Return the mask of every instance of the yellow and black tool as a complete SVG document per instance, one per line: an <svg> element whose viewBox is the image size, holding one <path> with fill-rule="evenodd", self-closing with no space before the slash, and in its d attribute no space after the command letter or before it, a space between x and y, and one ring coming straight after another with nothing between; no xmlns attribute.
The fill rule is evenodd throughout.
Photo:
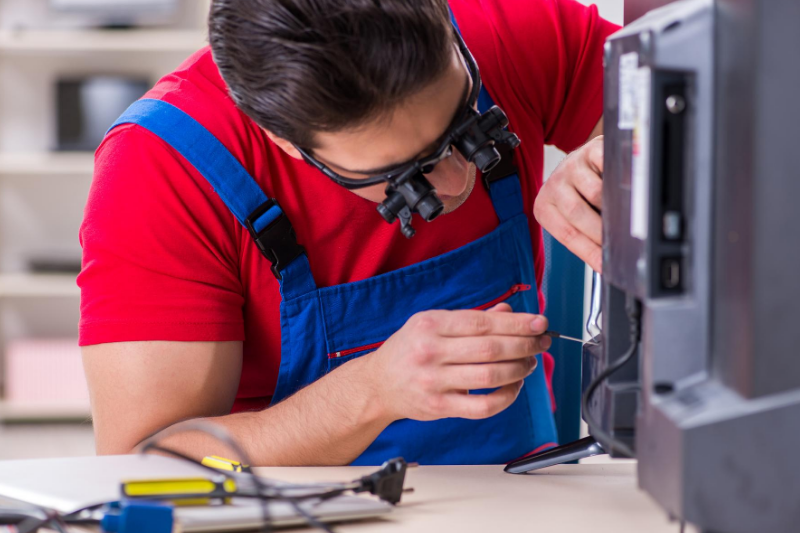
<svg viewBox="0 0 800 533"><path fill-rule="evenodd" d="M230 498L235 495L237 488L235 480L222 476L216 479L210 479L201 477L146 480L135 480L123 481L121 485L121 491L123 498L134 499L150 499L162 501L166 500L181 506L208 505L214 500L219 500L225 503L230 503Z"/></svg>
<svg viewBox="0 0 800 533"><path fill-rule="evenodd" d="M241 462L224 458L219 456L206 456L202 461L202 464L219 470L227 471L231 471L239 473L252 473L251 467L248 465L243 465Z"/></svg>

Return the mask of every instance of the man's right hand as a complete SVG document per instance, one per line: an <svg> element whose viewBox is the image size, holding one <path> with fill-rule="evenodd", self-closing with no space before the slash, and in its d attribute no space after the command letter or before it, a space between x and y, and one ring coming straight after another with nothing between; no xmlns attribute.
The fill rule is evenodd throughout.
<svg viewBox="0 0 800 533"><path fill-rule="evenodd" d="M490 417L502 411L514 402L523 384L523 380L534 371L537 362L535 355L549 348L552 339L543 335L548 326L547 318L537 315L512 312L506 303L489 310L427 311L415 315L378 350L364 358L365 368L377 388L376 397L387 416L393 420L406 418L425 421L451 417L478 419ZM469 390L498 388L490 394L469 395Z"/></svg>

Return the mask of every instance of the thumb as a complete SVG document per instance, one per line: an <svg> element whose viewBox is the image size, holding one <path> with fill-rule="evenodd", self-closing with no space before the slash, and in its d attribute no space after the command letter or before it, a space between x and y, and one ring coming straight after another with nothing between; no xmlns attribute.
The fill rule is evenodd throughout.
<svg viewBox="0 0 800 533"><path fill-rule="evenodd" d="M510 305L506 303L500 303L488 309L487 308L487 312L513 312L513 311Z"/></svg>

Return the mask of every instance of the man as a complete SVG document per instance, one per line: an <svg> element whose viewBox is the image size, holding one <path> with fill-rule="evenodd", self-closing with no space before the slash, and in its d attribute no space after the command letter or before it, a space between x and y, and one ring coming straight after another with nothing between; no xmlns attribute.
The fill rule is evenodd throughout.
<svg viewBox="0 0 800 533"><path fill-rule="evenodd" d="M546 227L593 267L600 269L600 141L587 142L602 130L602 41L616 28L574 1L486 0L446 0L214 0L209 18L211 51L201 50L163 80L111 131L97 153L95 177L81 234L83 248L81 342L91 394L98 453L128 453L146 438L187 419L206 418L230 431L256 464L374 464L396 455L426 463L500 463L556 442L544 370L535 357L550 346L537 290L543 269L541 234L533 210ZM480 180L470 156L448 145L461 119L470 115L480 78L523 142L513 155L520 174ZM445 214L429 223L413 218L416 235L409 240L374 209L393 190L392 179L363 188L341 186L412 168L430 157L425 176L442 200ZM222 445L199 433L171 434L168 444L196 457L220 451ZM573 152L541 191L542 147L545 142ZM425 185L421 174L414 173L412 183ZM450 11L464 38L454 32Z"/></svg>

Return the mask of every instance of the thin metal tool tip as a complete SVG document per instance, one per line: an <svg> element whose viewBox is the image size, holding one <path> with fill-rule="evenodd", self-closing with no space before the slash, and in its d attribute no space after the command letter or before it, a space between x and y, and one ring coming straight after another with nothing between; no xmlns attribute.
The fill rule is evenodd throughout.
<svg viewBox="0 0 800 533"><path fill-rule="evenodd" d="M543 334L553 338L557 338L590 345L598 345L598 343L593 341L579 339L574 337L569 336L553 331L548 330Z"/></svg>

